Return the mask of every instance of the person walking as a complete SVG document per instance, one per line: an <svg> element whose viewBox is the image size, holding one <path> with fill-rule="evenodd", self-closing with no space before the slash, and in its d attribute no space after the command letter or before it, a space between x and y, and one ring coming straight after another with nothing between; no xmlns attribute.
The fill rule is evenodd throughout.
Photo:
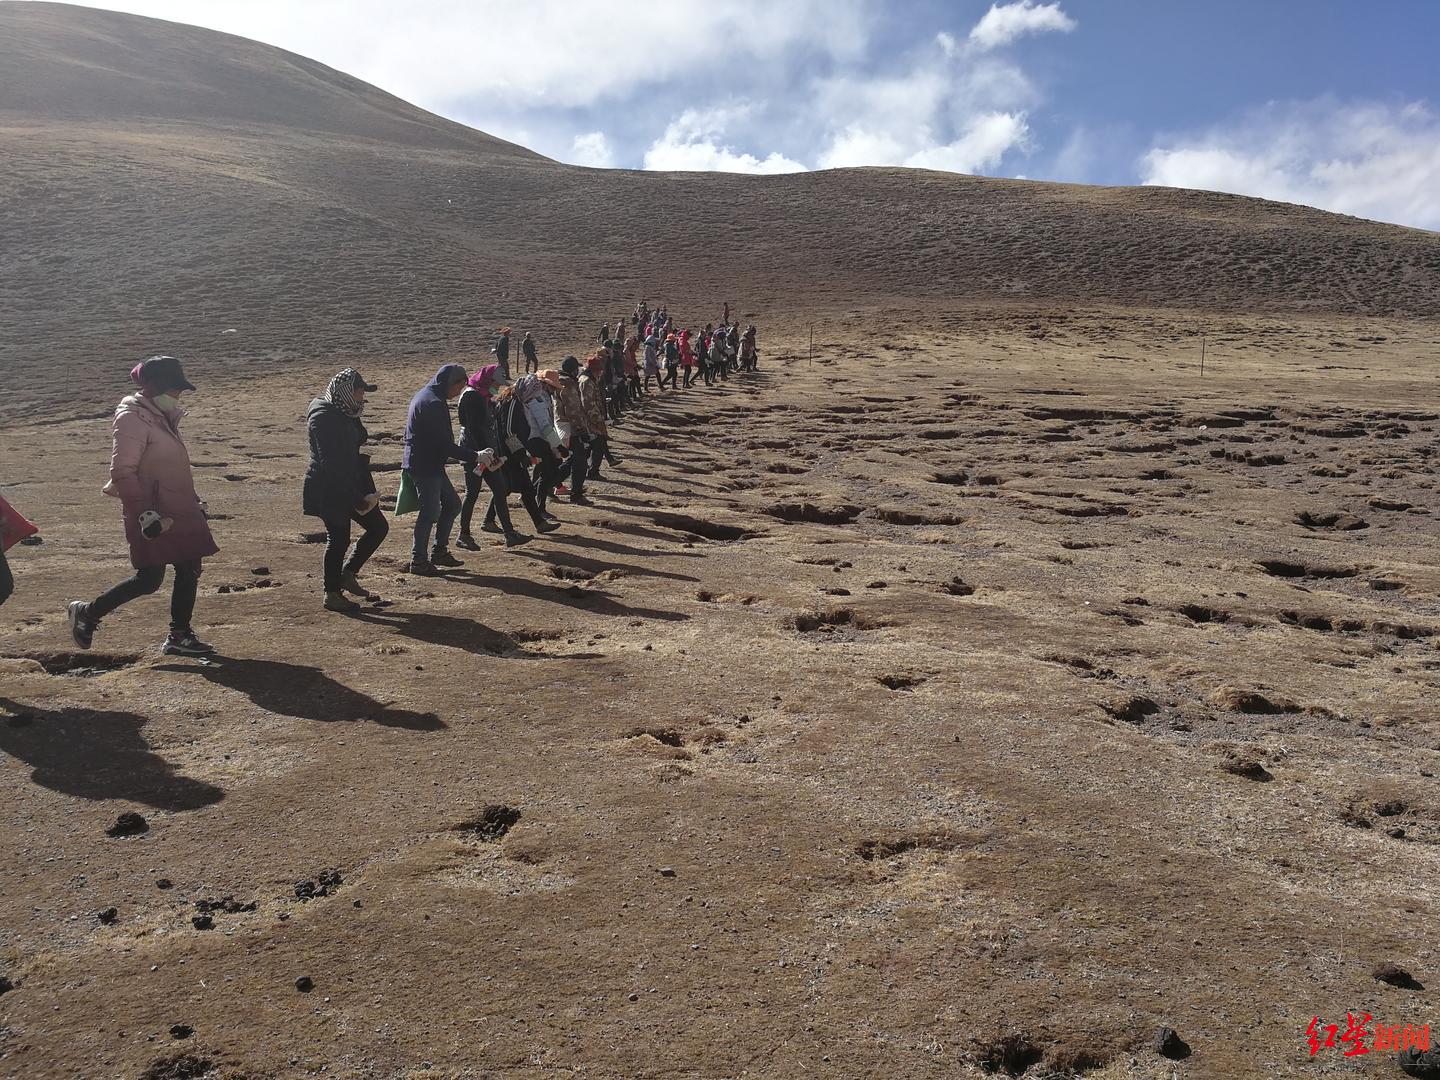
<svg viewBox="0 0 1440 1080"><path fill-rule="evenodd" d="M613 465L618 464L608 449L607 413L603 382L605 374L605 357L598 353L591 359L578 381L581 402L586 414L589 432L590 460L586 478L601 480L600 466L602 459Z"/></svg>
<svg viewBox="0 0 1440 1080"><path fill-rule="evenodd" d="M464 564L449 552L450 533L462 504L446 472L446 464L454 459L473 467L479 458L477 452L455 444L449 403L462 393L467 383L467 375L463 366L454 363L441 366L432 381L411 399L405 432L402 468L408 472L415 487L419 504L408 572L422 576L436 576L439 567L457 567Z"/></svg>
<svg viewBox="0 0 1440 1080"><path fill-rule="evenodd" d="M715 330L710 340L710 349L709 356L712 384L716 375L728 382L728 366L725 349L726 333L723 327Z"/></svg>
<svg viewBox="0 0 1440 1080"><path fill-rule="evenodd" d="M647 335L644 341L644 355L643 364L644 378L643 389L648 393L651 379L655 378L657 389L663 389L663 379L661 375L660 356L662 345L660 340L656 334L647 328Z"/></svg>
<svg viewBox="0 0 1440 1080"><path fill-rule="evenodd" d="M584 486L588 471L591 452L591 432L589 415L582 400L579 385L580 363L575 356L567 356L562 362L560 370L560 389L556 416L558 424L568 431L570 436L570 480L569 497L572 502L584 505L588 501L584 494Z"/></svg>
<svg viewBox="0 0 1440 1080"><path fill-rule="evenodd" d="M510 492L517 492L538 533L547 533L559 528L558 523L549 520L540 509L528 471L532 430L530 414L526 407L526 399L533 401L546 395L543 385L535 376L524 376L515 383L501 389L495 395L495 408L498 427L500 463L496 467L504 482L496 487L483 526L486 531L495 531L494 523L497 517L505 531L506 546L514 546L529 539L506 524L509 518L507 497Z"/></svg>
<svg viewBox="0 0 1440 1080"><path fill-rule="evenodd" d="M691 336L691 330L687 328L680 332L678 341L680 364L684 370L684 388L690 389L695 371L696 359ZM671 377L671 386L675 389L675 370L670 364L669 337L674 336L670 334L667 338L667 352L666 356L667 368Z"/></svg>
<svg viewBox="0 0 1440 1080"><path fill-rule="evenodd" d="M757 332L755 324L749 324L741 340L740 350L741 362L741 370L755 372L758 365L758 351L756 345L756 338Z"/></svg>
<svg viewBox="0 0 1440 1080"><path fill-rule="evenodd" d="M539 371L536 345L530 332L526 331L523 336L521 344L521 350L524 360L526 374Z"/></svg>
<svg viewBox="0 0 1440 1080"><path fill-rule="evenodd" d="M549 521L558 522L558 518L548 511L548 501L561 484L561 462L567 437L561 429L556 416L558 397L562 385L559 371L546 369L536 373L539 394L531 396L527 388L517 386L529 425L530 435L527 445L535 461L534 472L531 481L540 513Z"/></svg>
<svg viewBox="0 0 1440 1080"><path fill-rule="evenodd" d="M208 525L205 507L195 491L189 454L178 429L185 414L179 405L183 393L196 389L185 376L179 359L157 355L140 363L130 373L139 391L122 399L114 415L110 478L104 491L120 500L125 533L136 574L90 602L71 601L67 611L71 635L78 648L89 649L102 619L124 604L160 589L167 565L174 568L169 632L161 647L166 655L208 656L215 648L199 639L191 624L203 559L219 552Z"/></svg>
<svg viewBox="0 0 1440 1080"><path fill-rule="evenodd" d="M637 357L640 344L638 333L632 333L627 338L624 344L623 355L623 368L628 387L628 396L630 401L638 403L642 394L646 389L641 382Z"/></svg>
<svg viewBox="0 0 1440 1080"><path fill-rule="evenodd" d="M468 550L480 550L471 528L474 510L483 488L489 487L491 499L483 527L488 531L499 531L503 528L507 546L514 546L526 540L513 527L505 502L508 491L500 466L506 452L503 448L493 395L501 381L498 364L487 364L471 375L458 400L457 411L461 429L460 446L477 452L477 464L465 470L465 495L461 509L458 546ZM500 527L494 527L497 504Z"/></svg>
<svg viewBox="0 0 1440 1080"><path fill-rule="evenodd" d="M509 363L509 350L511 329L507 327L500 330L500 335L491 350L504 380L508 382L510 378Z"/></svg>
<svg viewBox="0 0 1440 1080"><path fill-rule="evenodd" d="M346 368L333 377L322 395L311 401L307 414L310 460L303 483L302 508L305 515L321 518L328 536L323 561L324 608L338 612L356 611L359 605L344 594L348 593L371 602L380 598L359 584L358 574L388 535L389 526L380 506L368 455L362 451L369 437L361 418L368 393L376 391L355 368ZM351 522L360 524L364 532L350 554Z"/></svg>

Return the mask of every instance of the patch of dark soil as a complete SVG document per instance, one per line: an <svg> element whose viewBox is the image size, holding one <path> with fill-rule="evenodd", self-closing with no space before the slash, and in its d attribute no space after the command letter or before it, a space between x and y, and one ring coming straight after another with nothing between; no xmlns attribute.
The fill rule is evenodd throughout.
<svg viewBox="0 0 1440 1080"><path fill-rule="evenodd" d="M340 873L337 869L329 868L321 871L314 879L308 879L295 883L293 891L297 899L306 901L330 895L344 883Z"/></svg>
<svg viewBox="0 0 1440 1080"><path fill-rule="evenodd" d="M113 838L119 838L140 835L149 831L148 821L141 815L134 812L126 812L119 815L113 824L106 830L106 834Z"/></svg>
<svg viewBox="0 0 1440 1080"><path fill-rule="evenodd" d="M1342 531L1357 531L1369 528L1368 522L1352 514L1336 511L1315 512L1311 511L1301 511L1294 516L1294 522L1304 527L1314 529L1324 528Z"/></svg>
<svg viewBox="0 0 1440 1080"><path fill-rule="evenodd" d="M1044 1052L1024 1033L1009 1033L994 1037L980 1044L974 1052L974 1061L987 1072L1000 1073L1012 1077L1019 1077L1044 1059Z"/></svg>
<svg viewBox="0 0 1440 1080"><path fill-rule="evenodd" d="M5 659L27 659L36 661L49 675L79 677L89 677L131 666L141 661L142 655L133 653L103 653L61 650L3 654Z"/></svg>
<svg viewBox="0 0 1440 1080"><path fill-rule="evenodd" d="M572 582L580 582L593 580L597 576L595 572L588 571L577 567L561 565L552 565L547 567L546 573L550 576L560 580Z"/></svg>
<svg viewBox="0 0 1440 1080"><path fill-rule="evenodd" d="M1392 963L1382 963L1373 970L1372 974L1373 978L1388 985L1407 990L1423 990L1424 986L1408 971Z"/></svg>
<svg viewBox="0 0 1440 1080"><path fill-rule="evenodd" d="M651 520L659 526L672 529L705 539L715 541L732 541L748 539L760 535L754 531L738 526L714 522L688 515L667 513L656 513L651 515Z"/></svg>
<svg viewBox="0 0 1440 1080"><path fill-rule="evenodd" d="M1260 560L1256 564L1269 576L1284 578L1342 579L1355 577L1359 571L1354 567L1316 566L1284 560Z"/></svg>
<svg viewBox="0 0 1440 1080"><path fill-rule="evenodd" d="M299 536L299 543L304 544L323 544L327 542L328 535L324 530L301 533Z"/></svg>
<svg viewBox="0 0 1440 1080"><path fill-rule="evenodd" d="M964 597L973 595L977 589L957 576L940 586L941 590L951 595Z"/></svg>
<svg viewBox="0 0 1440 1080"><path fill-rule="evenodd" d="M1247 755L1237 753L1229 756L1220 762L1221 770L1246 779L1261 782L1267 782L1273 779L1272 775L1258 759Z"/></svg>
<svg viewBox="0 0 1440 1080"><path fill-rule="evenodd" d="M878 677L876 681L888 689L896 691L907 691L927 681L927 677L919 676L886 675Z"/></svg>
<svg viewBox="0 0 1440 1080"><path fill-rule="evenodd" d="M867 862L882 861L915 850L951 851L958 843L954 837L938 832L918 832L914 833L903 833L888 837L865 840L855 846L855 854Z"/></svg>
<svg viewBox="0 0 1440 1080"><path fill-rule="evenodd" d="M779 462L766 464L764 468L766 472L774 474L795 475L803 474L810 471L810 466Z"/></svg>
<svg viewBox="0 0 1440 1080"><path fill-rule="evenodd" d="M938 472L932 475L932 480L937 483L949 485L960 486L966 484L969 479L968 473L962 470L955 471Z"/></svg>
<svg viewBox="0 0 1440 1080"><path fill-rule="evenodd" d="M503 838L522 817L520 809L501 804L491 804L484 807L476 818L456 825L454 831L465 832L485 842L495 842Z"/></svg>
<svg viewBox="0 0 1440 1080"><path fill-rule="evenodd" d="M667 746L679 748L685 746L685 740L679 731L669 727L642 726L630 729L623 733L622 737L627 739L648 736Z"/></svg>
<svg viewBox="0 0 1440 1080"><path fill-rule="evenodd" d="M808 502L785 502L766 508L762 511L770 516L786 521L838 525L847 524L854 521L862 511L861 507L850 504L819 504Z"/></svg>
<svg viewBox="0 0 1440 1080"><path fill-rule="evenodd" d="M893 524L912 526L917 525L953 525L962 524L965 519L955 514L909 510L897 508L874 508L869 512L880 520Z"/></svg>
<svg viewBox="0 0 1440 1080"><path fill-rule="evenodd" d="M139 1080L196 1080L213 1072L215 1068L214 1063L207 1059L191 1054L178 1054L158 1059L150 1064L139 1076Z"/></svg>
<svg viewBox="0 0 1440 1080"><path fill-rule="evenodd" d="M1211 703L1222 708L1250 715L1273 715L1299 712L1300 708L1296 703L1280 696L1267 696L1257 691L1231 687L1221 687L1210 696Z"/></svg>
<svg viewBox="0 0 1440 1080"><path fill-rule="evenodd" d="M1178 613L1184 616L1194 623L1226 623L1230 618L1230 613L1223 610L1195 604L1185 604L1176 609Z"/></svg>
<svg viewBox="0 0 1440 1080"><path fill-rule="evenodd" d="M1101 708L1114 719L1133 724L1139 724L1147 717L1154 715L1160 711L1160 706L1149 698L1138 695L1130 695L1111 702L1101 703Z"/></svg>

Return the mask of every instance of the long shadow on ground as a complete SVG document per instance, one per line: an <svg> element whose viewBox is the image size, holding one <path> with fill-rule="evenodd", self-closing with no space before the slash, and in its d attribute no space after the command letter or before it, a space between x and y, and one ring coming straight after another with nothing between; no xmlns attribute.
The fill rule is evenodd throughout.
<svg viewBox="0 0 1440 1080"><path fill-rule="evenodd" d="M391 708L334 680L316 668L263 659L233 659L217 657L214 663L207 665L159 665L154 670L201 676L211 682L243 693L256 705L274 714L325 722L372 722L383 726L422 731L441 730L448 727L438 716Z"/></svg>
<svg viewBox="0 0 1440 1080"><path fill-rule="evenodd" d="M187 811L213 804L224 798L223 789L176 773L176 767L151 751L141 732L148 719L131 713L79 709L43 710L0 698L0 707L12 715L0 722L0 750L33 768L32 779L41 786L63 794L94 800L113 799L137 802L163 811Z"/></svg>

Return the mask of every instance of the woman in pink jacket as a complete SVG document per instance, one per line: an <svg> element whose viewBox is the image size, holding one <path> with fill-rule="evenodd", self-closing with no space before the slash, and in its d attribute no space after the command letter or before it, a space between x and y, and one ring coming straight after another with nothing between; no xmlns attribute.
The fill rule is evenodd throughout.
<svg viewBox="0 0 1440 1080"><path fill-rule="evenodd" d="M208 526L204 505L195 491L189 457L178 427L185 413L179 407L180 395L195 388L185 377L178 359L159 355L140 363L130 374L140 391L124 398L115 412L110 480L104 490L121 501L125 532L136 574L89 603L74 601L67 608L72 635L78 648L88 649L101 619L125 603L160 589L167 564L175 568L171 605L171 624L161 651L169 655L205 656L215 649L199 640L190 624L204 558L219 551Z"/></svg>

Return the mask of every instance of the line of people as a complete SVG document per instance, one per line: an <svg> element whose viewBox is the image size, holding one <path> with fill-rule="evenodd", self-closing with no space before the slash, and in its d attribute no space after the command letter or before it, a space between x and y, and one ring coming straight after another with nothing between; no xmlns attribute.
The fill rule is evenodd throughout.
<svg viewBox="0 0 1440 1080"><path fill-rule="evenodd" d="M602 467L620 464L610 447L609 428L649 392L663 359L670 387L677 389L677 369L686 369L684 387L698 367L707 386L735 371L756 371L755 326L742 331L727 319L700 332L678 329L663 307L653 313L641 302L628 332L623 320L602 329L601 346L585 363L568 355L557 369L542 369L530 334L521 341L527 370L511 382L508 372L509 330L503 330L492 351L496 360L469 374L461 364L445 364L408 405L397 514L416 513L406 572L428 577L464 565L449 546L458 519L458 548L480 550L473 519L482 494L490 497L478 531L500 535L506 548L529 541L512 520L509 498L517 495L537 534L561 527L551 507L558 497L585 505L587 484L603 479ZM89 650L102 620L125 603L160 590L168 567L173 571L169 631L161 647L164 654L203 657L214 652L191 625L204 561L219 550L210 529L207 507L196 491L189 454L180 430L183 396L195 390L175 357L157 355L132 368L134 388L115 411L110 477L104 491L120 500L133 575L92 600L69 602L66 616L75 646ZM368 395L378 389L352 367L336 374L305 414L311 455L300 494L303 514L319 518L327 531L323 565L324 608L347 613L380 598L362 583L360 574L390 532L367 451L369 435L363 420ZM34 529L4 503L0 513L0 604L14 588L3 550L18 539L17 522ZM446 470L457 461L465 467L463 499ZM450 403L457 409L461 436L456 440ZM643 342L644 379L636 361Z"/></svg>

